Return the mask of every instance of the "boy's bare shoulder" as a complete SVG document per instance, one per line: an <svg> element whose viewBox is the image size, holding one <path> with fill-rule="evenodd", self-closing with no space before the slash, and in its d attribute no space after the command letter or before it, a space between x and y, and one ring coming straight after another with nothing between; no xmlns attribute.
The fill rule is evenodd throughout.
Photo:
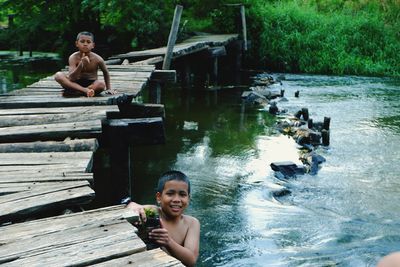
<svg viewBox="0 0 400 267"><path fill-rule="evenodd" d="M91 55L99 61L103 61L103 58L99 55L93 52L91 52Z"/></svg>
<svg viewBox="0 0 400 267"><path fill-rule="evenodd" d="M183 218L186 224L188 224L190 226L200 224L198 219L192 216L187 215L183 215Z"/></svg>
<svg viewBox="0 0 400 267"><path fill-rule="evenodd" d="M73 61L80 60L79 53L80 52L76 52L72 53L69 57L69 60L75 60Z"/></svg>

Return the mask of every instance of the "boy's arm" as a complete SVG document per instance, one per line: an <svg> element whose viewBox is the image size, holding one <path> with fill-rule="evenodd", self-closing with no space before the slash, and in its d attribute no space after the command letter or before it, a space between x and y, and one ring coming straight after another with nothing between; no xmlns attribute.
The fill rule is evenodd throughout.
<svg viewBox="0 0 400 267"><path fill-rule="evenodd" d="M84 67L84 63L80 60L73 54L69 57L69 76L70 80L74 81L78 79L80 74Z"/></svg>
<svg viewBox="0 0 400 267"><path fill-rule="evenodd" d="M164 239L158 239L159 244L165 247L171 255L182 262L186 266L195 266L199 253L200 226L199 221L195 218L191 216L191 221L185 239L183 247L177 243L168 235L168 238ZM156 229L151 232L157 231L161 231L165 228L159 228L161 229Z"/></svg>
<svg viewBox="0 0 400 267"><path fill-rule="evenodd" d="M132 210L138 213L142 221L145 222L147 220L144 209L147 208L156 208L157 210L157 206L153 205L142 205L132 201L127 205L127 208Z"/></svg>
<svg viewBox="0 0 400 267"><path fill-rule="evenodd" d="M105 64L104 60L101 57L99 63L99 68L101 69L103 73L104 79L106 86L106 90L112 91L111 86L110 77L108 69L106 65Z"/></svg>

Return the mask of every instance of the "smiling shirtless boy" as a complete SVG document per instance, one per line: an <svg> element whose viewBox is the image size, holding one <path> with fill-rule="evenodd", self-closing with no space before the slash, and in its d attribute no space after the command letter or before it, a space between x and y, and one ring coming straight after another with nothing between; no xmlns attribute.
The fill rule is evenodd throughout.
<svg viewBox="0 0 400 267"><path fill-rule="evenodd" d="M199 253L200 225L199 221L194 217L183 214L189 203L190 197L190 182L186 175L179 171L170 171L163 174L159 179L156 197L160 218L161 228L153 229L149 234L149 238L160 245L168 253L182 262L186 266L194 266L197 260ZM149 206L156 207L152 205L141 205L134 202L130 202L127 207L137 211L144 222L146 219L144 209Z"/></svg>

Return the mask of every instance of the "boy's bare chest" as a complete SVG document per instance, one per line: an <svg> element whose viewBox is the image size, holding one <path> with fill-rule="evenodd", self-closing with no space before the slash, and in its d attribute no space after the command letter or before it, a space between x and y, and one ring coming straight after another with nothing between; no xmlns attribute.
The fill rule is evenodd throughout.
<svg viewBox="0 0 400 267"><path fill-rule="evenodd" d="M92 60L89 64L85 65L84 69L83 67L83 72L90 73L97 73L98 67L98 65L96 61Z"/></svg>
<svg viewBox="0 0 400 267"><path fill-rule="evenodd" d="M168 231L170 235L178 244L183 245L188 230L188 226L182 221L181 222L175 225L169 225L168 227Z"/></svg>

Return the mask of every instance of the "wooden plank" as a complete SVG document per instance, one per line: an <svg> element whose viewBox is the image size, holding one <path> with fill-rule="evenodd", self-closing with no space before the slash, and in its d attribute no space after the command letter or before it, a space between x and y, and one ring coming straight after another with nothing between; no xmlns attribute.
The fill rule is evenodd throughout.
<svg viewBox="0 0 400 267"><path fill-rule="evenodd" d="M28 170L32 172L39 171L43 169L50 170L56 170L63 169L67 170L72 167L76 171L90 171L92 166L91 167L93 152L89 151L84 151L82 152L60 152L26 153L0 153L0 173L2 173L15 170L16 171Z"/></svg>
<svg viewBox="0 0 400 267"><path fill-rule="evenodd" d="M14 242L22 240L29 239L33 236L46 235L56 232L63 232L64 230L84 227L92 225L102 224L106 225L108 224L123 223L123 215L125 211L125 205L116 205L118 206L113 206L102 208L76 213L69 214L46 218L0 227L0 243L2 244Z"/></svg>
<svg viewBox="0 0 400 267"><path fill-rule="evenodd" d="M162 82L169 82L176 83L176 70L155 70L152 75L150 80L154 80Z"/></svg>
<svg viewBox="0 0 400 267"><path fill-rule="evenodd" d="M119 108L120 112L111 111L107 112L107 118L110 119L118 119L141 118L160 117L165 118L165 112L164 105L160 104L149 104L133 103L129 103L131 104L120 105Z"/></svg>
<svg viewBox="0 0 400 267"><path fill-rule="evenodd" d="M101 120L106 118L106 112L111 111L116 111L119 109L115 106L112 106L109 108L106 106L102 108L94 108L89 106L87 107L80 107L75 111L72 109L67 110L63 113L59 112L51 112L50 109L58 109L56 108L49 108L49 113L47 114L39 113L35 114L28 110L18 110L22 112L15 111L13 115L4 115L0 113L0 127L24 126L31 125L42 125L58 123L65 122L84 122L90 120Z"/></svg>
<svg viewBox="0 0 400 267"><path fill-rule="evenodd" d="M172 59L173 49L174 48L177 37L181 15L182 14L183 6L179 5L176 5L174 13L173 21L171 27L171 29L169 35L168 42L162 68L164 70L169 70Z"/></svg>
<svg viewBox="0 0 400 267"><path fill-rule="evenodd" d="M104 267L108 266L113 267L124 266L147 267L166 267L164 266L173 267L182 267L184 266L180 261L164 252L163 250L159 249L155 249L153 250L145 251L121 258L116 259L97 264L92 265L98 267Z"/></svg>
<svg viewBox="0 0 400 267"><path fill-rule="evenodd" d="M212 57L216 57L225 56L227 53L225 47L226 46L220 46L216 47L213 47L208 49L209 56Z"/></svg>
<svg viewBox="0 0 400 267"><path fill-rule="evenodd" d="M115 72L124 72L128 73L133 72L152 72L155 68L155 66L151 64L143 64L139 65L127 64L125 65L113 65L107 66L110 74L111 74ZM67 73L68 73L68 68L65 68L60 71ZM102 73L99 69L98 74L102 74ZM54 77L54 75L50 76L48 77Z"/></svg>
<svg viewBox="0 0 400 267"><path fill-rule="evenodd" d="M139 66L130 64L128 65L116 65L108 66L109 71L112 72L116 71L135 72L150 72L154 70L155 68L155 66L151 64L142 64Z"/></svg>
<svg viewBox="0 0 400 267"><path fill-rule="evenodd" d="M149 71L129 71L122 69L118 70L116 70L109 73L109 74L111 78L111 82L113 82L113 77L116 78L123 78L129 79L136 78L143 78L150 77L153 70ZM57 83L54 78L53 76L49 76L42 79L35 83L48 82L52 82ZM104 74L100 71L99 70L98 75L99 79L102 79L103 75Z"/></svg>
<svg viewBox="0 0 400 267"><path fill-rule="evenodd" d="M21 170L13 171L12 173L6 172L1 173L0 178L0 183L18 183L41 182L74 181L88 181L93 184L93 173L86 173L82 171L76 171L72 172L65 169L55 170L51 170L47 169L39 170Z"/></svg>
<svg viewBox="0 0 400 267"><path fill-rule="evenodd" d="M20 193L8 194L0 197L0 223L11 221L17 219L21 219L28 216L31 216L40 212L53 209L56 207L59 209L72 206L85 204L91 201L94 197L94 191L89 187L87 182L81 181L83 182L64 182L68 184L61 186L56 186L46 189L42 188L37 190L33 189L33 190Z"/></svg>
<svg viewBox="0 0 400 267"><path fill-rule="evenodd" d="M56 182L36 183L32 183L32 186L28 186L24 188L21 188L20 192L16 192L12 194L8 194L0 196L0 205L11 202L31 198L32 196L43 195L59 191L67 190L75 188L89 186L89 183L86 181L72 181L67 182ZM4 189L6 184L0 184ZM12 209L17 207L7 207L8 209ZM14 182L14 188L16 187ZM11 184L13 183L6 183Z"/></svg>
<svg viewBox="0 0 400 267"><path fill-rule="evenodd" d="M97 138L101 133L101 122L98 118L98 120L82 121L74 122L34 125L17 126L9 127L4 127L0 128L0 143L22 142L33 141L63 140L68 137L73 138Z"/></svg>
<svg viewBox="0 0 400 267"><path fill-rule="evenodd" d="M58 181L60 182L28 182L8 183L1 183L0 181L0 201L2 200L1 196L4 195L14 193L21 193L31 191L35 189L41 188L45 189L46 188L50 188L54 186L59 186L67 183L63 181Z"/></svg>
<svg viewBox="0 0 400 267"><path fill-rule="evenodd" d="M243 5L241 5L240 8L242 32L243 43L243 47L244 51L247 51L247 28L246 23L245 10L245 6Z"/></svg>
<svg viewBox="0 0 400 267"><path fill-rule="evenodd" d="M127 210L121 205L53 217L0 227L0 244L2 244L2 249L0 255L0 263L7 262L9 266L48 266L87 265L142 251L145 249L145 245L136 235L136 228L129 224L124 218L124 214Z"/></svg>
<svg viewBox="0 0 400 267"><path fill-rule="evenodd" d="M163 62L164 58L165 57L159 56L150 58L140 61L138 61L130 63L132 65L138 65L151 64L155 64L153 65Z"/></svg>
<svg viewBox="0 0 400 267"><path fill-rule="evenodd" d="M0 153L0 166L8 164L12 162L16 159L20 161L20 165L46 164L63 164L67 160L75 163L75 161L90 160L94 152L88 151L84 151L82 152L67 152L69 153L61 152L34 153Z"/></svg>
<svg viewBox="0 0 400 267"><path fill-rule="evenodd" d="M226 45L231 42L238 39L238 34L205 34L192 37L186 40L179 44L176 44L173 50L173 58L190 54L198 52L208 48L210 46L222 46ZM131 58L129 59L138 58L146 58L160 56L164 55L166 51L166 47L161 47L159 48L152 49L141 51L135 51L124 54L116 55L111 57L111 59L126 58Z"/></svg>
<svg viewBox="0 0 400 267"><path fill-rule="evenodd" d="M125 119L110 119L103 123L104 135L110 140L112 140L112 128L119 128L123 132L124 136L130 144L137 145L165 144L165 131L162 117L154 117L152 118Z"/></svg>
<svg viewBox="0 0 400 267"><path fill-rule="evenodd" d="M122 63L122 60L120 59L117 59L113 60L107 60L105 61L106 65L118 65Z"/></svg>
<svg viewBox="0 0 400 267"><path fill-rule="evenodd" d="M54 141L41 142L39 141L35 142L19 143L12 143L0 144L0 153L20 153L43 152L71 152L86 151L90 151L95 152L98 147L98 143L97 139L92 138L90 139L79 139L59 141L60 142ZM0 122L2 121L0 116Z"/></svg>
<svg viewBox="0 0 400 267"><path fill-rule="evenodd" d="M145 250L145 244L139 239L135 233L134 227L125 222L116 224L106 225L99 224L86 227L70 229L66 229L61 232L52 233L48 236L35 236L22 242L18 242L7 244L2 246L2 254L0 257L0 263L12 260L6 264L10 266L84 266L136 253Z"/></svg>
<svg viewBox="0 0 400 267"><path fill-rule="evenodd" d="M23 108L56 107L88 106L95 105L108 105L112 104L114 100L112 100L118 96L92 97L91 98L85 97L66 97L42 96L12 96L8 97L0 96L0 108Z"/></svg>
<svg viewBox="0 0 400 267"><path fill-rule="evenodd" d="M47 108L34 108L12 109L0 109L0 121L2 116L19 115L32 115L39 114L43 115L52 114L77 113L84 113L89 114L93 112L100 112L117 111L118 107L114 105L105 105L101 106L85 106L69 107Z"/></svg>
<svg viewBox="0 0 400 267"><path fill-rule="evenodd" d="M26 173L33 172L33 173L40 172L44 170L54 171L67 170L72 168L76 171L85 172L88 168L89 161L80 161L76 160L57 164L41 164L37 163L36 165L23 164L19 164L16 162L3 163L0 167L0 175L13 171L17 171L21 173L25 171ZM18 153L11 153L14 154L20 154ZM8 165L2 165L6 163Z"/></svg>

